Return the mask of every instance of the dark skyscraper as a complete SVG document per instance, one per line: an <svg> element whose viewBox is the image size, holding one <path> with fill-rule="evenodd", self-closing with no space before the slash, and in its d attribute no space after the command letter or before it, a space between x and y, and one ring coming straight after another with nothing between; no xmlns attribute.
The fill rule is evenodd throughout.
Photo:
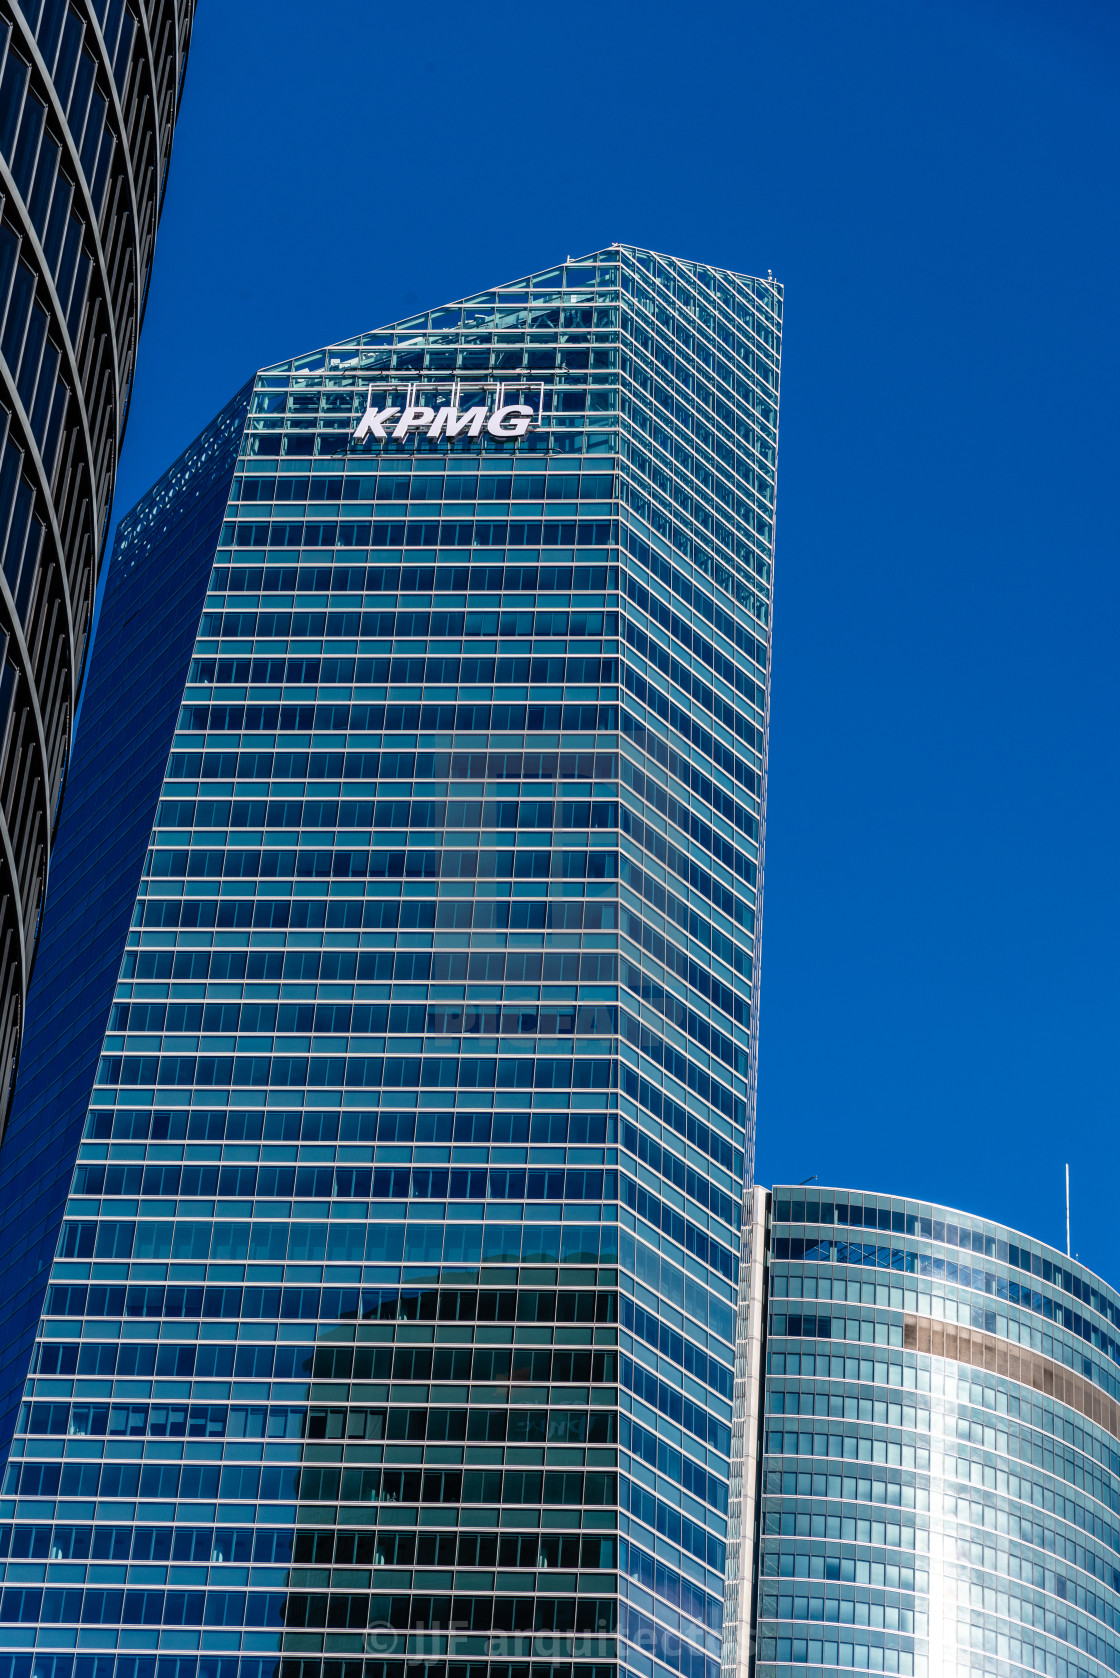
<svg viewBox="0 0 1120 1678"><path fill-rule="evenodd" d="M118 526L68 785L66 805L52 859L51 880L11 1117L0 1151L0 1296L4 1301L4 1329L0 1341L0 1450L6 1449L73 1169L73 1151L84 1120L166 761L246 414L249 390L242 392Z"/></svg>
<svg viewBox="0 0 1120 1678"><path fill-rule="evenodd" d="M282 1657L292 1677L612 1678L620 1668L716 1678L723 1604L743 1197L752 1175L756 960L761 898L781 289L772 282L614 246L262 372L120 526L75 754L0 1191L10 1456L0 1496L0 1545L9 1545L4 1636L59 1678L139 1678L259 1678ZM29 1231L43 1267L20 1269Z"/></svg>
<svg viewBox="0 0 1120 1678"><path fill-rule="evenodd" d="M7 1116L50 853L125 421L194 7L189 0L0 0L0 747L0 1128Z"/></svg>

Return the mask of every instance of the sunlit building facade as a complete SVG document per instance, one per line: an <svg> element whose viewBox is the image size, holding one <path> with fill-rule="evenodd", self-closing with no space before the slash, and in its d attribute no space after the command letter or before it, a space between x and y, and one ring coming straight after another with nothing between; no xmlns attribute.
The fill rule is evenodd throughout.
<svg viewBox="0 0 1120 1678"><path fill-rule="evenodd" d="M843 1668L917 1676L1046 1673L1055 1678L1095 1677L1120 1667L1120 1295L1063 1253L1000 1225L921 1201L813 1187L757 1191L759 1246L753 1333L742 1314L736 1426L736 1537L745 1560L730 1605L723 1652L724 1674L769 1678Z"/></svg>
<svg viewBox="0 0 1120 1678"><path fill-rule="evenodd" d="M617 247L263 372L122 525L96 650L76 757L71 871L47 911L54 958L25 1100L50 1104L57 1245L19 1309L32 1325L22 1367L11 1364L13 1440L0 1496L0 1643L47 1678L259 1678L436 1678L608 1678L619 1670L716 1678L726 1562L735 1324L752 1162L781 294L778 285L624 247ZM89 872L81 828L100 834L117 871L97 936L66 958ZM119 717L106 698L130 657L160 700ZM139 770L126 788L105 773L104 737L136 729Z"/></svg>

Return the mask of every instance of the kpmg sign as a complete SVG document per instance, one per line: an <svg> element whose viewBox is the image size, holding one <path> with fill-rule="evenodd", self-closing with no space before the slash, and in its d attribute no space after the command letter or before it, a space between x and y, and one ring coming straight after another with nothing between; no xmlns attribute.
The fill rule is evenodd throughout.
<svg viewBox="0 0 1120 1678"><path fill-rule="evenodd" d="M395 402L393 386L378 392L372 384L368 389L366 409L349 440L356 445L369 438L377 442L402 441L415 434L432 440L481 437L484 427L488 435L500 440L515 440L524 436L531 427L540 427L543 420L543 384L531 388L535 402L507 401L507 395L525 396L526 390L501 384L472 387L470 405L462 405L463 390L458 380L450 386L450 402L436 407L421 400L421 386L409 385Z"/></svg>

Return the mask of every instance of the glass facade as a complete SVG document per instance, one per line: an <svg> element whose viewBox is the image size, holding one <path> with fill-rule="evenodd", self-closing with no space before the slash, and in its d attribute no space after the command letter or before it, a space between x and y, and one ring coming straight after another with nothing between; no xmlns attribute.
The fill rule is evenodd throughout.
<svg viewBox="0 0 1120 1678"><path fill-rule="evenodd" d="M757 1523L756 1571L732 1606L738 1635L725 1646L726 1665L771 1678L784 1671L841 1667L902 1674L1043 1672L1061 1678L1115 1671L1120 1663L1120 1295L1066 1255L999 1225L921 1202L836 1190L780 1187L759 1196L765 1262L759 1273L760 1324L736 1402L758 1418L757 1475L744 1475L743 1532Z"/></svg>
<svg viewBox="0 0 1120 1678"><path fill-rule="evenodd" d="M0 0L0 1129L7 1117L48 870L125 420L194 8L189 0Z"/></svg>
<svg viewBox="0 0 1120 1678"><path fill-rule="evenodd" d="M205 1678L350 1678L605 1678L619 1669L713 1678L720 1651L743 1193L751 1175L781 291L774 283L618 246L257 375L169 749L89 1098L62 1154L70 1187L0 1497L0 1638L21 1678ZM157 540L135 562L163 567Z"/></svg>
<svg viewBox="0 0 1120 1678"><path fill-rule="evenodd" d="M247 388L180 458L135 512L120 521L106 583L102 621L93 652L68 780L66 812L56 841L16 1092L0 1158L0 1452L7 1452L91 1094L142 869L244 425L249 395Z"/></svg>

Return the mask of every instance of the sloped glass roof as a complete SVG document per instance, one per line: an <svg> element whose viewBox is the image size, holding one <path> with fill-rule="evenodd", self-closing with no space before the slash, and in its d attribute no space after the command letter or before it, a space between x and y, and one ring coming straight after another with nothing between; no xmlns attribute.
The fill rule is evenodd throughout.
<svg viewBox="0 0 1120 1678"><path fill-rule="evenodd" d="M588 301L620 282L619 269L609 266L624 254L653 280L670 281L677 275L687 276L691 286L711 292L713 300L733 310L740 299L763 304L780 318L783 287L770 276L763 279L630 246L614 245L583 256L376 328L260 370L261 374L306 373L357 370L362 350L404 347L410 341L438 342L443 334L450 340L469 330L517 330L526 327L525 312L533 302L562 293L566 300L575 301L573 294L586 292Z"/></svg>

